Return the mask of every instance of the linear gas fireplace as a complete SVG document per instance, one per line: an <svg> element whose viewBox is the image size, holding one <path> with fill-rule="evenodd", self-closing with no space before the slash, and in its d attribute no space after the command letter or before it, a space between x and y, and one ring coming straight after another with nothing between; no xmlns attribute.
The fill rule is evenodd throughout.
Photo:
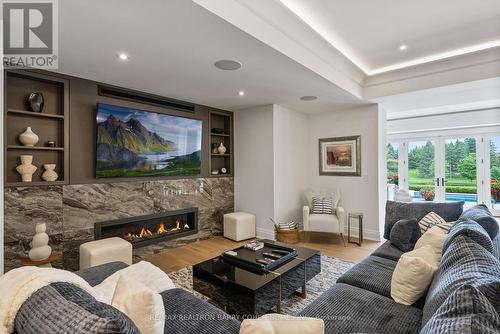
<svg viewBox="0 0 500 334"><path fill-rule="evenodd" d="M158 242L186 236L197 233L198 231L198 208L190 208L180 210L165 212L149 215L114 220L95 223L95 240L112 237L120 237L132 243L134 248L150 245Z"/></svg>

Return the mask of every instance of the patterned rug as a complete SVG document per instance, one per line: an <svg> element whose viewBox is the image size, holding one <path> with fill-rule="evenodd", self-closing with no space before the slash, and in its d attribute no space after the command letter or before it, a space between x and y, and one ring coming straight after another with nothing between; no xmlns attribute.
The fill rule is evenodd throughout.
<svg viewBox="0 0 500 334"><path fill-rule="evenodd" d="M351 268L354 264L354 263L323 255L321 255L321 272L307 283L307 292L305 300L295 294L282 301L282 313L292 315L296 315L310 303L331 287L341 275ZM168 274L177 287L182 288L192 293L198 297L209 302L211 302L209 298L193 290L192 267L187 267L175 272L173 272Z"/></svg>

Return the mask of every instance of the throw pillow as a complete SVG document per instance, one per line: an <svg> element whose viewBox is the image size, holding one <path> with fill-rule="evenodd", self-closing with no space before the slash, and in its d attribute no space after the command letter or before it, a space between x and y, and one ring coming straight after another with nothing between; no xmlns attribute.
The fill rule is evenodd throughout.
<svg viewBox="0 0 500 334"><path fill-rule="evenodd" d="M139 330L141 334L163 334L165 325L165 311L163 301L161 295L135 280L122 275L117 282L112 301L112 306L116 308L128 316L132 320Z"/></svg>
<svg viewBox="0 0 500 334"><path fill-rule="evenodd" d="M473 286L486 296L498 300L498 291L500 291L500 260L487 251L476 242L464 235L457 235L453 240L444 253L437 272L429 289L427 294L422 316L422 326L429 321L439 308L451 294L461 286L468 284Z"/></svg>
<svg viewBox="0 0 500 334"><path fill-rule="evenodd" d="M267 314L257 319L244 319L241 325L240 334L324 334L324 322L322 319L305 317L297 317L279 314Z"/></svg>
<svg viewBox="0 0 500 334"><path fill-rule="evenodd" d="M499 227L498 223L489 210L485 205L481 204L473 207L463 212L459 219L460 220L465 220L469 219L475 221L485 229L489 235L492 240L498 235L499 231Z"/></svg>
<svg viewBox="0 0 500 334"><path fill-rule="evenodd" d="M390 242L396 247L402 251L407 252L413 249L417 240L418 240L421 234L419 226L416 219L404 219L397 221L391 230L390 235Z"/></svg>
<svg viewBox="0 0 500 334"><path fill-rule="evenodd" d="M420 237L417 241L415 245L415 249L421 248L425 246L431 246L437 259L440 260L442 256L443 248L443 244L447 236L447 234L437 225L431 228Z"/></svg>
<svg viewBox="0 0 500 334"><path fill-rule="evenodd" d="M418 224L419 224L422 235L423 234L434 225L443 224L447 223L446 222L442 217L435 213L435 212L431 211L420 220Z"/></svg>
<svg viewBox="0 0 500 334"><path fill-rule="evenodd" d="M394 271L391 282L391 297L398 303L405 305L411 305L418 301L426 292L432 280L434 273L437 269L437 265L438 261L435 257L433 248L427 245L410 252L404 253L399 260Z"/></svg>
<svg viewBox="0 0 500 334"><path fill-rule="evenodd" d="M422 334L459 333L491 333L493 328L500 328L500 315L495 308L496 300L490 300L476 288L469 283L460 287L451 294L435 313L420 332Z"/></svg>
<svg viewBox="0 0 500 334"><path fill-rule="evenodd" d="M324 198L317 197L313 197L312 204L312 213L315 214L332 214L333 212L333 200L330 198L322 197Z"/></svg>
<svg viewBox="0 0 500 334"><path fill-rule="evenodd" d="M126 315L110 305L98 301L91 295L75 285L63 282L53 283L38 290L27 300L22 305L15 319L15 332L21 334L38 334L42 333L61 334L110 333L139 334L138 328Z"/></svg>
<svg viewBox="0 0 500 334"><path fill-rule="evenodd" d="M480 225L476 222L471 220L462 220L457 222L450 232L445 242L443 247L443 251L447 251L446 250L455 238L459 235L463 235L468 237L475 242L493 254L493 243L490 237L485 229Z"/></svg>

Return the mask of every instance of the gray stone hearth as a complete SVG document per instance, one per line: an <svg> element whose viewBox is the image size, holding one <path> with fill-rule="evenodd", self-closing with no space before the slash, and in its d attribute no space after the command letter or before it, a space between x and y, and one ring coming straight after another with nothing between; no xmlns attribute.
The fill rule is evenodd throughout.
<svg viewBox="0 0 500 334"><path fill-rule="evenodd" d="M37 222L46 222L52 248L62 252L62 257L56 266L71 270L78 270L79 257L78 252L80 244L94 239L94 222L104 221L192 207L197 207L199 211L198 234L167 241L134 250L134 256L136 260L165 248L177 247L222 232L222 217L224 213L233 212L234 204L233 178L209 178L99 184L89 184L43 187L13 187L5 189L5 271L18 267L20 258L27 256L30 241L34 233L34 227Z"/></svg>

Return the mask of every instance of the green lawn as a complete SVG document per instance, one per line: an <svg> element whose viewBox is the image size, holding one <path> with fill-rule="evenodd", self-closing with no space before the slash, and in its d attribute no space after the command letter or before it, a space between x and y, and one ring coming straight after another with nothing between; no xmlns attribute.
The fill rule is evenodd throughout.
<svg viewBox="0 0 500 334"><path fill-rule="evenodd" d="M452 177L454 178L446 178L446 192L451 193L477 193L477 185L476 180L472 181L464 178ZM419 176L418 170L409 170L409 190L420 190L423 186L434 185L434 178L423 178Z"/></svg>

